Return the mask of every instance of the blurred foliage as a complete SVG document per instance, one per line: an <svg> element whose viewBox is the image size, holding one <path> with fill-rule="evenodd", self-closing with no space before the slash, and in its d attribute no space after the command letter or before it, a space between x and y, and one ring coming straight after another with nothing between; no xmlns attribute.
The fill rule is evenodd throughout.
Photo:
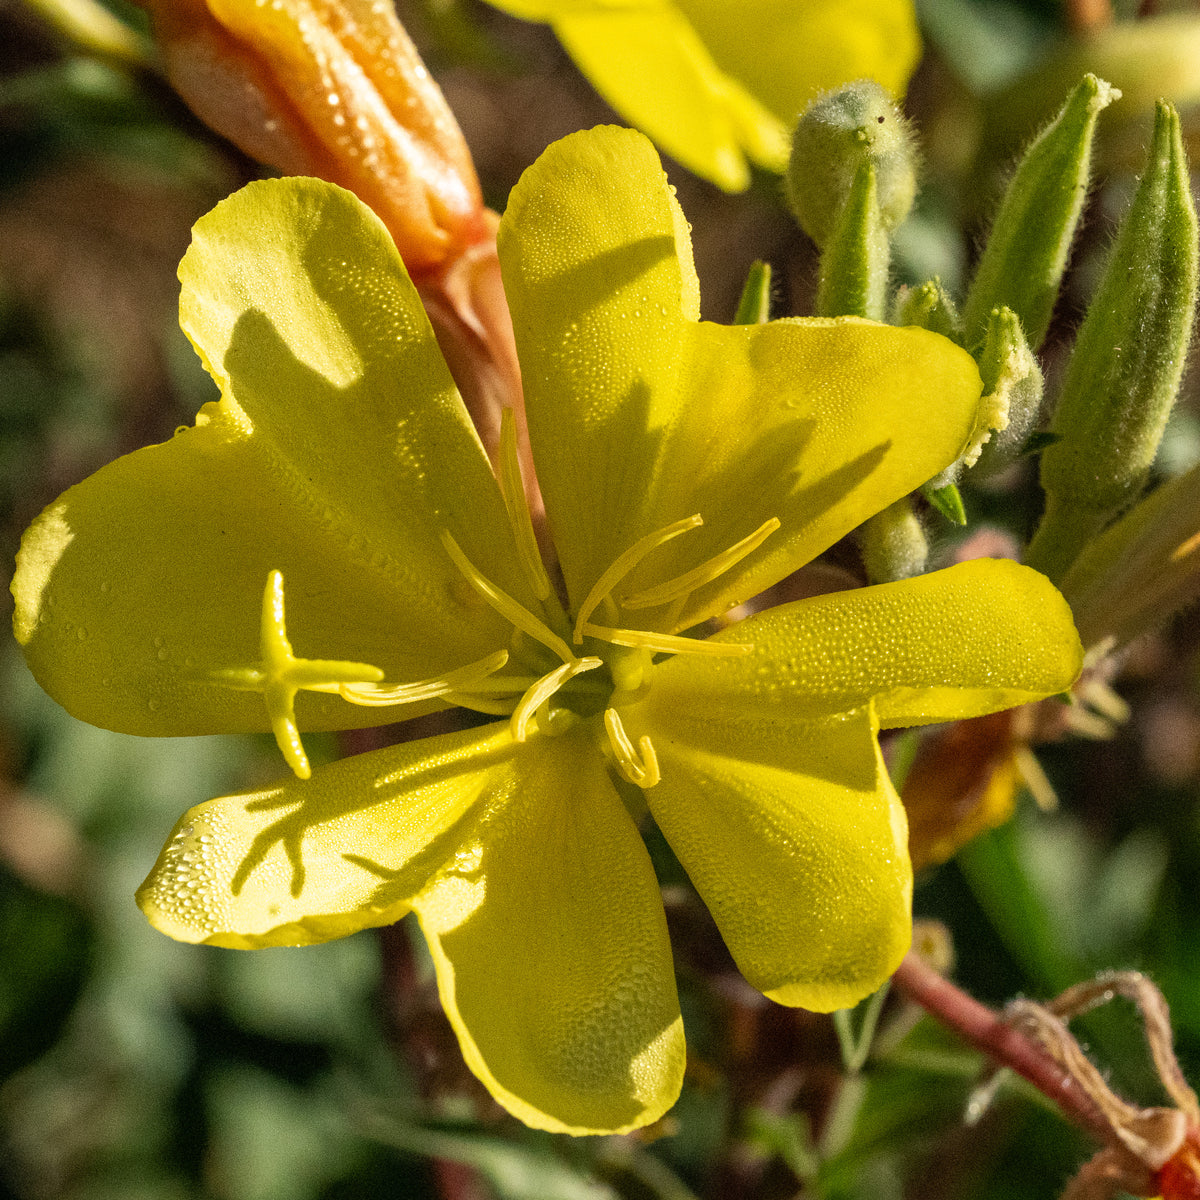
<svg viewBox="0 0 1200 1200"><path fill-rule="evenodd" d="M643 1137L572 1140L529 1131L498 1112L465 1070L437 1004L429 964L403 927L314 948L245 953L179 946L150 930L131 898L178 812L201 799L278 773L273 746L250 738L141 741L79 725L40 693L10 642L0 661L0 1194L14 1200L423 1200L666 1200L807 1197L823 1200L1052 1198L1091 1150L1031 1089L1004 1079L990 1104L971 1103L984 1063L893 995L862 1073L845 1076L831 1021L771 1005L743 984L664 840L649 834L667 903L692 1062L680 1104ZM193 220L258 169L198 124L152 72L79 55L30 9L0 5L0 541L10 562L22 527L58 492L119 452L165 437L211 393L175 323L175 270ZM1017 818L918 879L916 911L949 927L963 986L993 1005L1019 993L1045 998L1103 967L1147 970L1171 1002L1183 1065L1200 1082L1200 629L1192 612L1132 649L1118 684L1134 714L1108 743L1064 742L1038 752L1061 803L1052 815L1023 803ZM1008 162L1035 129L1001 124L987 102L1050 63L1068 15L1056 0L922 0L927 56L908 98L927 155L918 207L897 238L897 276L913 283L937 274L958 295ZM493 207L544 145L572 129L611 118L546 32L465 0L402 0L399 6L463 125ZM729 321L752 259L772 261L777 313L809 312L817 274L813 249L783 215L774 179L760 176L748 197L730 198L670 167L691 221L709 317ZM1101 133L1101 174L1043 357L1051 384L1130 189L1128 128L1149 129L1136 111ZM1133 1014L1114 1005L1080 1022L1093 1053L1130 1097L1160 1101ZM973 526L1026 535L1040 503L1029 464L1018 464L987 489L966 490ZM1161 474L1177 474L1200 458L1196 381L1190 378L1158 462ZM943 560L962 534L931 516ZM1185 113L1195 159L1196 109Z"/></svg>

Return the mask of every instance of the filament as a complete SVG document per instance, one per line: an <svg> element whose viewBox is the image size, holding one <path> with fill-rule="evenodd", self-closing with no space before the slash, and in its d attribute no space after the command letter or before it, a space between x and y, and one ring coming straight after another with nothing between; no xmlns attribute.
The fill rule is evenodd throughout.
<svg viewBox="0 0 1200 1200"><path fill-rule="evenodd" d="M461 690L468 691L506 664L508 657L507 651L499 650L477 661L439 676L414 683L393 686L340 684L336 689L343 699L360 706L385 706L409 703L438 697Z"/></svg>
<svg viewBox="0 0 1200 1200"><path fill-rule="evenodd" d="M442 530L440 534L441 541L455 564L478 593L514 626L547 647L565 663L575 662L575 656L566 642L552 631L536 616L488 580L469 560L448 531Z"/></svg>
<svg viewBox="0 0 1200 1200"><path fill-rule="evenodd" d="M773 517L748 536L689 571L669 581L623 598L620 602L624 609L640 609L658 606L685 598L693 591L723 574L759 547L782 524L778 518Z"/></svg>
<svg viewBox="0 0 1200 1200"><path fill-rule="evenodd" d="M585 624L582 631L590 636L621 646L644 648L654 652L692 654L720 657L741 656L752 652L755 645L745 643L719 642L677 636L663 633Z"/></svg>
<svg viewBox="0 0 1200 1200"><path fill-rule="evenodd" d="M655 786L662 778L656 754L649 736L643 734L636 750L626 732L617 710L613 708L607 708L603 717L610 744L620 773L627 781L645 789Z"/></svg>
<svg viewBox="0 0 1200 1200"><path fill-rule="evenodd" d="M504 407L501 414L499 478L500 489L515 539L519 562L527 580L539 601L547 600L552 589L537 545L520 466L514 413L510 407Z"/></svg>
<svg viewBox="0 0 1200 1200"><path fill-rule="evenodd" d="M685 532L697 528L703 524L702 517L697 513L647 535L621 554L601 575L589 592L579 612L573 635L573 642L579 645L586 630L585 624L605 596L653 550Z"/></svg>
<svg viewBox="0 0 1200 1200"><path fill-rule="evenodd" d="M528 723L538 708L544 703L568 681L577 675L603 665L603 660L597 657L589 656L568 661L545 675L526 691L511 714L511 731L515 741L522 742L526 740Z"/></svg>

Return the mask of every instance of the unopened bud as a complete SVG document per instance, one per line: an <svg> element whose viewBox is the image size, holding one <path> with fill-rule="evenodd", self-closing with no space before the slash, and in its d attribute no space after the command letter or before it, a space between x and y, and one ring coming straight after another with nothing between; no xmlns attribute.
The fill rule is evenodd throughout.
<svg viewBox="0 0 1200 1200"><path fill-rule="evenodd" d="M245 0L141 0L153 15L156 38L162 45L171 82L200 117L251 156L287 174L316 175L354 191L385 222L414 277L437 269L488 234L479 187L466 143L442 95L389 4L362 0L274 0L270 4Z"/></svg>
<svg viewBox="0 0 1200 1200"><path fill-rule="evenodd" d="M1198 265L1197 226L1178 115L1170 104L1159 102L1149 163L1118 235L1108 267L1076 341L1051 428L1057 439L1042 455L1041 480L1047 495L1047 510L1030 550L1030 562L1054 578L1062 576L1085 544L1120 509L1132 502L1145 483L1179 387L1195 313Z"/></svg>
<svg viewBox="0 0 1200 1200"><path fill-rule="evenodd" d="M770 296L772 273L770 264L762 260L755 260L748 272L733 323L739 325L767 323L770 318Z"/></svg>
<svg viewBox="0 0 1200 1200"><path fill-rule="evenodd" d="M1079 83L1056 118L1029 147L1022 158L1004 196L967 297L963 313L967 348L977 347L984 339L991 310L1004 304L1016 313L1030 346L1037 349L1045 336L1086 196L1094 131L1099 113L1121 93L1090 73Z"/></svg>
<svg viewBox="0 0 1200 1200"><path fill-rule="evenodd" d="M915 287L900 289L894 304L891 323L900 326L917 326L940 334L961 344L962 336L962 323L953 300L942 285L939 279L934 279Z"/></svg>
<svg viewBox="0 0 1200 1200"><path fill-rule="evenodd" d="M908 498L904 497L868 520L860 529L858 534L860 550L870 583L884 583L917 576L924 572L927 563L929 547L923 528Z"/></svg>
<svg viewBox="0 0 1200 1200"><path fill-rule="evenodd" d="M990 437L979 450L973 468L976 476L983 477L1000 472L1019 457L1040 413L1044 389L1043 375L1015 313L1005 306L991 312L983 347L977 360L985 391L981 404L991 405L995 423Z"/></svg>
<svg viewBox="0 0 1200 1200"><path fill-rule="evenodd" d="M875 171L872 163L864 162L860 166L846 203L832 232L821 249L820 278L815 307L816 315L825 317L856 316L881 321L885 313L890 253L890 245L878 205Z"/></svg>
<svg viewBox="0 0 1200 1200"><path fill-rule="evenodd" d="M873 167L880 220L885 231L891 231L908 215L916 192L917 158L913 133L886 91L874 80L862 80L847 85L812 102L802 115L796 127L784 186L789 205L805 232L822 248L835 231L864 164Z"/></svg>

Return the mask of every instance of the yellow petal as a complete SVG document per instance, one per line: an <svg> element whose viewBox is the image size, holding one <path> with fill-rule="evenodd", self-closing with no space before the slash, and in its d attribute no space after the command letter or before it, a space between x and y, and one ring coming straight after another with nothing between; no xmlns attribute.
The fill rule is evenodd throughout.
<svg viewBox="0 0 1200 1200"><path fill-rule="evenodd" d="M435 872L454 857L487 807L512 791L514 775L513 745L505 723L354 756L317 770L309 781L291 778L266 789L219 798L193 808L179 822L138 895L139 903L155 928L178 940L239 948L315 943L398 920Z"/></svg>
<svg viewBox="0 0 1200 1200"><path fill-rule="evenodd" d="M547 513L574 607L619 555L668 522L700 513L705 525L656 551L627 581L632 592L672 578L721 553L775 517L783 526L741 563L695 593L676 625L683 628L748 597L788 574L867 518L923 483L956 458L972 434L981 382L971 357L937 334L855 321L784 320L757 326L728 327L698 322L698 293L687 229L652 146L634 131L603 128L572 135L549 148L515 187L500 228L500 257L523 369L529 428Z"/></svg>
<svg viewBox="0 0 1200 1200"><path fill-rule="evenodd" d="M690 169L730 192L745 190L751 179L745 155L778 172L786 165L788 142L786 126L735 80L721 71L689 22L673 4L660 4L592 9L562 15L552 22L556 35L589 81L625 119L650 136L662 149Z"/></svg>
<svg viewBox="0 0 1200 1200"><path fill-rule="evenodd" d="M739 81L789 127L812 98L852 81L870 76L898 97L902 94L920 56L921 42L912 0L719 0L674 0L711 52L718 66Z"/></svg>
<svg viewBox="0 0 1200 1200"><path fill-rule="evenodd" d="M745 656L698 659L680 656L655 668L651 697L655 704L692 713L698 741L704 728L751 727L756 721L805 720L858 709L873 699L881 726L902 726L974 717L1066 691L1078 676L1083 655L1067 603L1043 575L1008 560L973 560L951 568L899 582L824 595L773 608L737 624L712 640L754 644L754 652Z"/></svg>
<svg viewBox="0 0 1200 1200"><path fill-rule="evenodd" d="M440 544L440 531L449 531L477 565L510 594L535 605L520 572L500 493L392 242L376 218L347 192L315 180L289 179L252 184L202 218L183 266L183 322L225 394L170 441L119 459L64 495L27 532L14 585L16 632L39 682L72 713L95 724L143 735L266 729L262 698L211 684L211 674L257 663L261 596L269 571L283 572L290 638L299 657L352 660L382 668L390 685L430 678L506 647L512 629L473 593ZM297 706L302 728L334 728L385 722L389 714L306 692Z"/></svg>
<svg viewBox="0 0 1200 1200"><path fill-rule="evenodd" d="M701 713L670 708L651 688L650 701L625 715L639 733L648 730L658 755L662 782L645 793L652 813L714 917L741 972L752 985L780 1003L821 1011L851 1006L878 988L896 967L911 941L911 878L903 810L883 766L869 709L819 721L706 722Z"/></svg>
<svg viewBox="0 0 1200 1200"><path fill-rule="evenodd" d="M430 944L444 1006L456 1030L467 1063L505 1108L535 1127L576 1134L620 1132L653 1122L675 1101L683 1077L684 1047L664 916L654 874L639 836L614 790L591 737L567 735L534 739L520 747L520 784L476 831L475 840L413 903Z"/></svg>
<svg viewBox="0 0 1200 1200"><path fill-rule="evenodd" d="M745 189L750 179L746 158L768 169L782 171L787 155L787 132L808 102L821 93L870 75L899 96L919 58L920 42L912 0L648 0L489 0L493 5L521 18L548 22L582 72L618 112L684 165L730 192Z"/></svg>

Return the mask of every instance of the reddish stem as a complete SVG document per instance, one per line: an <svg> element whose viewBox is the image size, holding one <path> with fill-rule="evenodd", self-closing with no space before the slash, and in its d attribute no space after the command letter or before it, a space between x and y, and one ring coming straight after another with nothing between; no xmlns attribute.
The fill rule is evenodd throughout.
<svg viewBox="0 0 1200 1200"><path fill-rule="evenodd" d="M1110 1139L1108 1126L1099 1110L1068 1074L1033 1042L996 1012L982 1004L940 975L914 953L910 951L893 977L893 986L964 1040L1000 1064L1018 1073L1058 1106L1065 1115L1106 1145Z"/></svg>

